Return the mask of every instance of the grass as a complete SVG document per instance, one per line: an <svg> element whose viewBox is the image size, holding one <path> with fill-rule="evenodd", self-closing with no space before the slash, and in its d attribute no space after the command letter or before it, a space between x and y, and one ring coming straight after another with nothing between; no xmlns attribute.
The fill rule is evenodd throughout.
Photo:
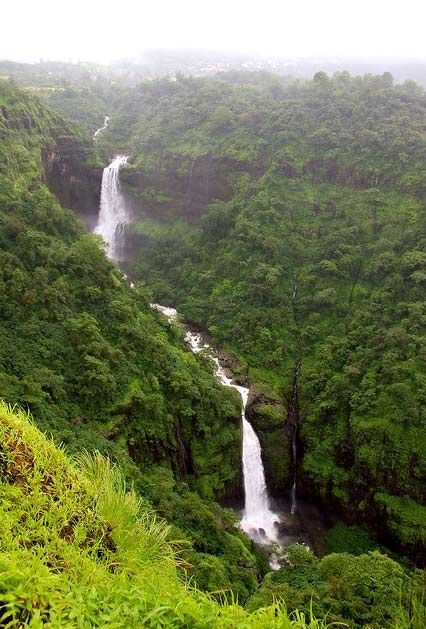
<svg viewBox="0 0 426 629"><path fill-rule="evenodd" d="M35 427L24 412L0 404L0 628L35 627L87 628L92 627L237 627L326 628L326 623L312 619L308 621L302 613L295 613L290 619L280 602L250 614L235 602L221 604L178 576L179 542L169 541L170 527L155 515L133 492L127 490L120 471L99 454L83 454L73 462Z"/></svg>

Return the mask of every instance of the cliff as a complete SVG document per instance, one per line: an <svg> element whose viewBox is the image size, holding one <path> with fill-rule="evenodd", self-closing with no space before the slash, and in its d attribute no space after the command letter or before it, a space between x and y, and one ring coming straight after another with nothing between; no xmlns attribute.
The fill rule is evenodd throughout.
<svg viewBox="0 0 426 629"><path fill-rule="evenodd" d="M0 174L3 170L6 176L19 180L24 176L34 183L42 178L64 207L75 210L90 229L94 226L98 214L102 167L91 138L78 127L40 103L38 99L28 93L18 89L8 81L0 80L0 136L4 150L4 160Z"/></svg>
<svg viewBox="0 0 426 629"><path fill-rule="evenodd" d="M197 221L209 204L214 200L228 201L232 197L237 180L245 171L246 165L237 161L207 154L196 157L189 157L184 154L164 154L159 158L152 156L152 160L145 164L136 163L123 170L121 179L129 194L133 197L136 214L142 213L162 218L183 217L190 222Z"/></svg>
<svg viewBox="0 0 426 629"><path fill-rule="evenodd" d="M102 167L95 162L94 149L86 142L82 142L71 136L56 137L47 146L43 147L42 156L46 184L59 200L63 206L74 210L84 221L88 231L92 231L96 224L98 216L102 171Z"/></svg>

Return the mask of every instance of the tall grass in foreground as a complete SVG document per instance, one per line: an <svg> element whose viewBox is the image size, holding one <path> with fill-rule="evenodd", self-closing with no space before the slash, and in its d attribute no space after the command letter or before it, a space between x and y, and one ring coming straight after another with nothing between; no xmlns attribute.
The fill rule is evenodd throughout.
<svg viewBox="0 0 426 629"><path fill-rule="evenodd" d="M169 540L171 527L141 500L133 491L127 491L125 480L119 468L111 464L110 460L97 453L92 454L85 452L74 459L77 467L92 484L96 492L97 511L101 518L108 522L112 539L116 549L111 567L119 566L127 572L134 573L146 566L155 565L160 561L163 571L174 572L178 561L178 544Z"/></svg>
<svg viewBox="0 0 426 629"><path fill-rule="evenodd" d="M169 541L170 527L155 515L133 492L127 491L121 472L99 454L82 453L72 465L65 453L39 432L24 413L0 402L0 594L0 627L5 628L29 627L33 628L148 627L301 627L321 628L327 625L311 620L307 623L302 614L290 620L280 603L250 614L235 602L224 605L180 579L177 569L177 544Z"/></svg>
<svg viewBox="0 0 426 629"><path fill-rule="evenodd" d="M0 627L4 629L33 628L71 629L148 627L155 628L239 628L323 629L351 626L316 619L312 613L297 611L288 615L283 604L278 601L273 605L249 613L234 601L220 603L214 598L198 590L195 585L183 582L177 571L177 543L168 541L170 527L155 515L133 492L127 491L121 472L101 455L84 453L72 464L63 452L37 430L22 411L13 410L0 401ZM421 624L408 621L403 611L391 629L421 629Z"/></svg>

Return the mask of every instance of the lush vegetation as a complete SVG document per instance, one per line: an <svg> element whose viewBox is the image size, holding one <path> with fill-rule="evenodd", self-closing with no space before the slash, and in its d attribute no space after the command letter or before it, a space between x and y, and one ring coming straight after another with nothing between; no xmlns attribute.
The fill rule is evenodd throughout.
<svg viewBox="0 0 426 629"><path fill-rule="evenodd" d="M408 576L396 562L376 551L356 556L348 553L330 554L319 560L304 546L295 545L288 548L287 552L288 562L287 566L276 573L269 573L258 590L247 604L247 610L254 610L267 605L278 599L283 600L289 611L299 608L311 609L314 613L326 616L329 623L340 623L349 627L405 627L407 620L402 608L410 608L412 627L421 627L425 620L423 604L424 584L420 573Z"/></svg>
<svg viewBox="0 0 426 629"><path fill-rule="evenodd" d="M212 80L184 78L145 83L115 104L117 110L103 142L127 145L133 165L122 174L141 211L130 237L137 258L128 266L134 277L143 278L163 303L174 303L187 318L207 327L219 343L227 345L248 364L252 379L274 390L284 405L287 425L297 425L303 458L298 489L379 528L387 543L394 543L420 560L424 557L426 512L424 506L425 450L425 387L424 304L426 273L425 208L426 96L413 82L394 87L390 74L352 78L343 71L332 79L319 72L312 81L287 85L268 75L231 74ZM280 459L269 464L278 471L282 456L265 442L265 457ZM290 468L280 488L287 490L293 474Z"/></svg>
<svg viewBox="0 0 426 629"><path fill-rule="evenodd" d="M0 623L2 627L127 627L131 625L153 627L321 627L320 623L289 620L282 606L277 605L250 615L236 604L219 604L179 577L179 541L170 541L170 527L156 516L136 494L126 492L123 478L107 459L97 456L82 455L74 465L28 421L23 413L13 414L3 403L0 407L0 432L2 445L0 452L0 532Z"/></svg>
<svg viewBox="0 0 426 629"><path fill-rule="evenodd" d="M332 622L355 628L421 629L425 622L421 573L389 557L365 529L336 525L326 537L331 554L320 560L302 546L289 547L285 566L272 575L263 555L236 526L236 514L219 506L214 499L238 495L240 480L240 402L236 393L217 384L209 359L193 355L185 349L182 331L149 307L153 294L140 282L132 289L119 269L105 255L102 244L53 194L72 199L67 187L99 171L99 159L90 137L8 81L0 81L0 398L29 410L37 425L64 444L67 455L28 421L25 413L0 404L0 626L80 626L309 627L318 629ZM413 84L394 89L388 76L353 80L344 74L331 81L320 73L313 83L286 86L270 76L254 75L244 87L239 75L211 81L184 79L147 83L134 90L105 90L115 117L99 143L102 155L126 147L134 157L123 178L141 213L128 238L134 254L127 267L165 302L175 303L187 317L209 328L215 339L232 349L257 385L259 403L251 411L265 442L272 474L279 458L278 491L292 476L287 427L297 426L300 449L299 491L320 496L336 508L354 509L360 521L386 523L385 539L421 562L424 550L424 507L422 502L424 394L423 351L423 215L422 178L418 164L423 155L423 95ZM374 110L380 148L360 145L352 153L347 145L359 138L363 119ZM78 113L88 129L96 114L90 94ZM346 109L356 101L360 109L349 138ZM320 119L324 126L319 149L315 133ZM337 128L332 147L327 145L332 128ZM398 104L408 111L402 124Z"/></svg>
<svg viewBox="0 0 426 629"><path fill-rule="evenodd" d="M209 561L215 562L211 571L212 589L232 587L243 600L256 588L266 563L246 537L235 526L235 515L220 508L213 500L240 491L240 402L234 392L218 385L209 362L198 360L184 348L181 331L170 327L161 315L150 309L148 296L142 289L132 289L114 264L107 259L98 238L84 233L83 226L71 211L63 209L43 183L43 154L61 152L65 135L75 143L66 142L68 152L85 153L87 163L97 162L90 144L76 135L72 126L8 83L0 83L0 363L0 395L5 401L29 409L38 424L74 453L84 448L108 454L121 465L128 479L176 528L176 534L194 542L187 559L208 590L211 583L205 573Z"/></svg>

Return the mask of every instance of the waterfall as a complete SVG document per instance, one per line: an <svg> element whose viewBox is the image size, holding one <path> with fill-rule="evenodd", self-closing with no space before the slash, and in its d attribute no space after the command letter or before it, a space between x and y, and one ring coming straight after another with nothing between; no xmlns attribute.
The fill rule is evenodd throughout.
<svg viewBox="0 0 426 629"><path fill-rule="evenodd" d="M253 428L245 417L245 406L247 402L248 391L246 397L242 395L244 405L242 418L243 430L243 467L245 498L245 508L241 526L251 537L260 543L267 543L271 541L277 541L277 530L276 526L279 522L279 517L271 510L267 490L259 440Z"/></svg>
<svg viewBox="0 0 426 629"><path fill-rule="evenodd" d="M223 385L236 389L241 396L243 405L242 412L243 445L242 450L243 476L244 483L245 503L241 526L244 531L255 541L260 544L269 544L278 540L277 524L279 524L279 517L271 510L261 455L261 448L259 440L245 413L249 394L249 388L234 384L226 374L216 355L213 359L216 365L216 376ZM185 338L192 351L196 353L210 348L205 342L200 334L188 331ZM156 304L151 306L161 311L171 321L177 321L177 310Z"/></svg>
<svg viewBox="0 0 426 629"><path fill-rule="evenodd" d="M128 157L124 155L117 155L107 167L103 171L101 190L100 209L98 220L94 233L101 235L107 244L107 253L110 258L116 260L120 259L122 251L122 239L125 225L129 223L129 215L126 206L125 200L120 190L119 175L119 170L121 166L127 163Z"/></svg>
<svg viewBox="0 0 426 629"><path fill-rule="evenodd" d="M296 499L296 492L297 470L297 426L294 424L292 434L292 442L293 462L294 468L293 483L290 495L291 509L291 514L294 515L296 511L297 504Z"/></svg>
<svg viewBox="0 0 426 629"><path fill-rule="evenodd" d="M197 158L193 158L190 165L188 176L187 193L186 192L187 202L186 200L187 205L187 209L189 208L191 201L192 183L193 173L193 169Z"/></svg>
<svg viewBox="0 0 426 629"><path fill-rule="evenodd" d="M223 385L237 389L242 399L242 419L243 439L242 456L245 503L241 526L244 531L256 542L262 544L267 544L277 540L277 530L276 526L279 522L279 518L270 508L268 492L266 486L264 470L261 454L261 448L259 440L253 428L247 419L245 414L249 393L249 388L234 384L227 376L217 357L212 358L216 365L216 376ZM193 352L198 352L209 347L198 334L188 331L186 338Z"/></svg>
<svg viewBox="0 0 426 629"><path fill-rule="evenodd" d="M93 140L97 140L96 139L99 133L107 128L109 123L109 116L105 115L104 120L103 126L96 130L93 136Z"/></svg>

